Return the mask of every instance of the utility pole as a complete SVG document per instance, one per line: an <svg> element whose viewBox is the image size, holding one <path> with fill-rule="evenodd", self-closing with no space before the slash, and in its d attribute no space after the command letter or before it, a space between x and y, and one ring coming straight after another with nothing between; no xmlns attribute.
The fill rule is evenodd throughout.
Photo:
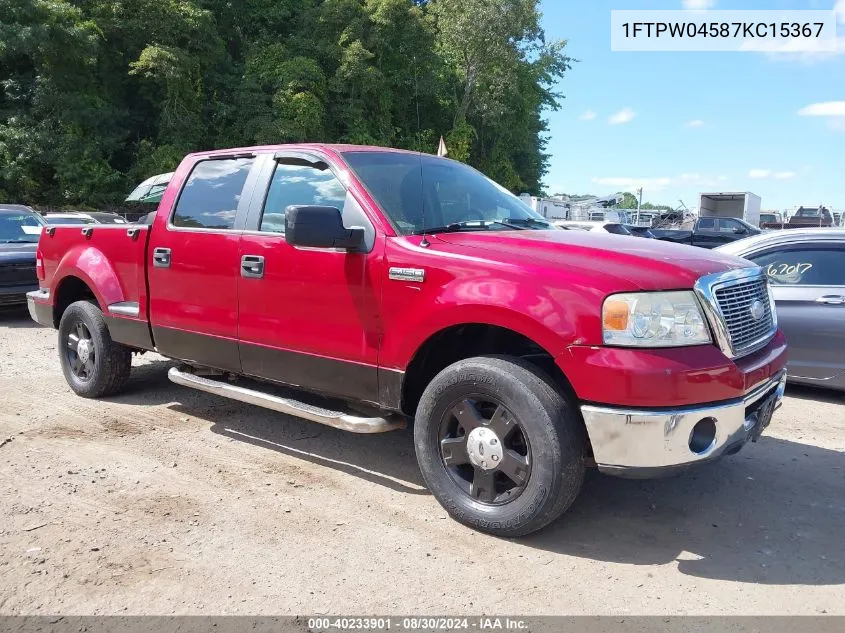
<svg viewBox="0 0 845 633"><path fill-rule="evenodd" d="M639 226L640 218L640 212L642 197L642 187L637 189L638 196L637 209L635 225Z"/></svg>

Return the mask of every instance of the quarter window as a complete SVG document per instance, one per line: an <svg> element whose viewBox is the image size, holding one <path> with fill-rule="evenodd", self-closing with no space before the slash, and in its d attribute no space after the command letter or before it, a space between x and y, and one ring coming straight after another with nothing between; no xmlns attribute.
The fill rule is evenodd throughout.
<svg viewBox="0 0 845 633"><path fill-rule="evenodd" d="M765 252L747 258L761 266L766 272L771 283L777 285L828 286L845 286L845 245L832 245L815 247L805 246Z"/></svg>
<svg viewBox="0 0 845 633"><path fill-rule="evenodd" d="M715 220L712 218L700 218L698 224L698 229L704 231L715 231Z"/></svg>
<svg viewBox="0 0 845 633"><path fill-rule="evenodd" d="M194 168L184 186L175 209L172 224L176 227L210 229L232 229L234 224L244 185L254 160L253 158L225 158L199 162Z"/></svg>
<svg viewBox="0 0 845 633"><path fill-rule="evenodd" d="M329 206L343 210L346 197L346 189L327 167L319 168L324 164L305 165L280 162L276 166L267 195L259 231L281 233L285 233L285 212L288 206L297 205Z"/></svg>

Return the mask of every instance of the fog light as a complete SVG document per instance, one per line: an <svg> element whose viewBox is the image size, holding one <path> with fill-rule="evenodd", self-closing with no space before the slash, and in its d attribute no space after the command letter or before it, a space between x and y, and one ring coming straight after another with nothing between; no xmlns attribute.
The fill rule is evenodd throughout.
<svg viewBox="0 0 845 633"><path fill-rule="evenodd" d="M716 419L711 417L701 419L693 428L689 442L689 447L692 452L698 455L702 455L710 451L716 443Z"/></svg>

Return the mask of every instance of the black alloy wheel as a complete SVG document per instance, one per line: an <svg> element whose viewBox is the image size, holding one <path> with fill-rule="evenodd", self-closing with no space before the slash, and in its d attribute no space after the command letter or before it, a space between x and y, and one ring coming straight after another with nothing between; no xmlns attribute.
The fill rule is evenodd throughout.
<svg viewBox="0 0 845 633"><path fill-rule="evenodd" d="M561 515L575 499L583 481L587 443L584 425L575 404L550 377L536 366L522 359L506 356L479 356L459 361L443 369L426 386L415 413L414 438L418 464L427 488L454 519L469 526L497 536L512 537L528 534L544 527Z"/></svg>
<svg viewBox="0 0 845 633"><path fill-rule="evenodd" d="M77 321L65 335L65 351L69 368L75 377L81 381L86 382L90 381L94 372L96 351L92 337L86 325L81 321Z"/></svg>
<svg viewBox="0 0 845 633"><path fill-rule="evenodd" d="M531 451L527 437L516 418L503 404L479 395L477 399L463 398L445 412L440 424L440 445L442 462L455 483L471 498L486 504L501 504L511 501L524 491L531 474Z"/></svg>

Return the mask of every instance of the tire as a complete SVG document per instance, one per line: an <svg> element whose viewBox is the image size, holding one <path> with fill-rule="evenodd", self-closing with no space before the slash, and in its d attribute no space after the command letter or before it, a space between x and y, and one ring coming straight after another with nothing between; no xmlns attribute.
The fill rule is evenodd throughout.
<svg viewBox="0 0 845 633"><path fill-rule="evenodd" d="M541 529L562 515L579 494L585 472L586 435L582 421L573 405L543 372L529 363L510 357L482 356L459 361L442 370L425 389L416 412L414 434L416 454L424 481L436 499L455 520L483 532L502 537L519 537Z"/></svg>
<svg viewBox="0 0 845 633"><path fill-rule="evenodd" d="M112 341L103 314L97 306L88 301L78 301L70 305L63 314L60 322L58 339L60 360L63 372L68 384L77 395L88 398L97 398L118 393L128 380L131 368L131 349ZM84 351L79 345L80 340L87 341Z"/></svg>

